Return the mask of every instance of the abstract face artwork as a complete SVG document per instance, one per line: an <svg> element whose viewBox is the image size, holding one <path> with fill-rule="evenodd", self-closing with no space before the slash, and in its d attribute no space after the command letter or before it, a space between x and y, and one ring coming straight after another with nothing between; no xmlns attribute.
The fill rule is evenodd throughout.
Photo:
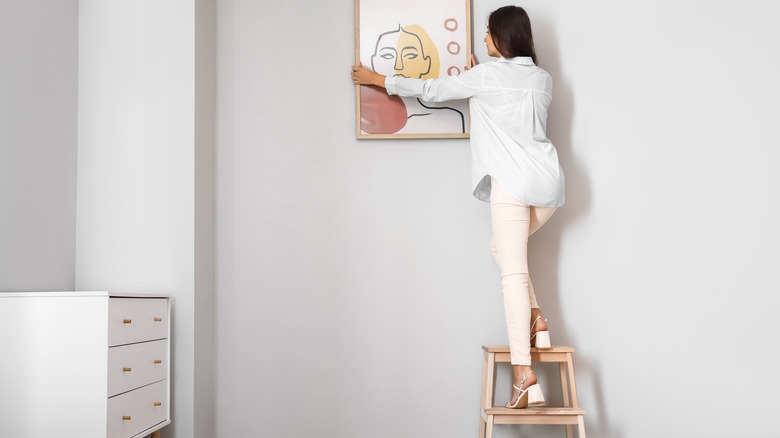
<svg viewBox="0 0 780 438"><path fill-rule="evenodd" d="M448 75L458 75L466 65L470 38L468 13L471 7L462 1L428 0L424 2L404 0L396 0L392 4L376 0L357 0L359 11L357 26L360 30L356 40L359 48L359 62L381 75L425 80L439 77L442 73ZM385 91L374 87L360 86L357 110L358 138L401 138L468 137L468 102L462 101L432 103L416 98L403 98L396 96L388 96Z"/></svg>
<svg viewBox="0 0 780 438"><path fill-rule="evenodd" d="M397 30L384 33L378 39L374 54L371 58L371 67L376 72L388 76L395 76L418 79L430 73L432 65L431 52L434 52L437 60L437 67L434 75L438 75L438 54L434 45L430 41L427 53L420 37L424 31L418 26L412 25L404 29L399 25Z"/></svg>

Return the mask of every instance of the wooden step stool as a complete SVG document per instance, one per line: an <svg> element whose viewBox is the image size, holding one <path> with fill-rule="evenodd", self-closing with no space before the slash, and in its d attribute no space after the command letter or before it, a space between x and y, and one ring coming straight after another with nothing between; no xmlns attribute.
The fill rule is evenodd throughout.
<svg viewBox="0 0 780 438"><path fill-rule="evenodd" d="M481 413L479 438L492 438L493 424L559 424L566 425L566 438L573 438L572 425L578 425L578 438L585 438L584 421L585 410L579 408L572 359L573 347L556 346L550 349L539 350L531 348L532 362L558 362L562 389L563 406L546 406L531 407L524 409L513 409L493 406L496 370L496 363L510 363L510 351L508 346L483 346L484 354L481 401Z"/></svg>

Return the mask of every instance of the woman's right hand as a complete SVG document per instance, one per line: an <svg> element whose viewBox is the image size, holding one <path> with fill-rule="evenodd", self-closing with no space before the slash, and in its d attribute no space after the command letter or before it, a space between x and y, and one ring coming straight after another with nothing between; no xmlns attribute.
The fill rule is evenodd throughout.
<svg viewBox="0 0 780 438"><path fill-rule="evenodd" d="M352 66L352 73L351 75L353 83L357 85L372 85L384 88L385 76L381 75L363 67L362 63L358 65Z"/></svg>

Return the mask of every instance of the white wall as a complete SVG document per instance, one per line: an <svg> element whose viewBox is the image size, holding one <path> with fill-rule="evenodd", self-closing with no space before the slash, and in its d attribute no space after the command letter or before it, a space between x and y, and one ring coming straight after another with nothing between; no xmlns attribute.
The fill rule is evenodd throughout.
<svg viewBox="0 0 780 438"><path fill-rule="evenodd" d="M74 286L75 234L77 81L78 19L78 2L74 0L3 0L0 4L0 130L0 291L59 290L72 290Z"/></svg>
<svg viewBox="0 0 780 438"><path fill-rule="evenodd" d="M353 4L334 0L299 4L227 0L218 3L218 155L217 436L362 437L472 436L477 433L481 344L506 343L497 270L488 254L489 224L487 206L470 197L468 144L463 141L355 141L354 136L354 91L347 76L353 56ZM537 0L524 3L533 21L541 63L557 81L548 134L557 145L568 180L568 203L531 242L532 274L556 344L573 345L580 396L590 437L773 436L779 381L766 365L778 359L778 297L773 287L778 260L773 251L780 243L776 202L780 178L773 170L780 157L774 133L780 89L775 40L780 40L780 7L773 2L654 2L641 5L614 0L548 2ZM504 2L489 0L474 2L476 57L488 61L481 41L486 15ZM499 427L496 436L558 436L559 427ZM555 380L545 374L546 393L554 400ZM498 392L508 397L508 382Z"/></svg>
<svg viewBox="0 0 780 438"><path fill-rule="evenodd" d="M169 293L173 296L173 400L173 423L162 435L174 437L213 437L211 374L213 357L211 342L213 287L213 249L213 207L213 143L214 81L207 65L215 60L213 25L204 27L201 21L214 23L214 1L183 0L163 2L82 0L80 6L79 73L79 129L76 288L80 289Z"/></svg>

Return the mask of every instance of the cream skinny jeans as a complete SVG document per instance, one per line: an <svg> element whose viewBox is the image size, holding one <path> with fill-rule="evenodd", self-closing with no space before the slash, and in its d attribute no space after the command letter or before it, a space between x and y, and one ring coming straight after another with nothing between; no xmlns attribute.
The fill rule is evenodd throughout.
<svg viewBox="0 0 780 438"><path fill-rule="evenodd" d="M527 258L527 247L528 237L539 229L555 212L556 208L530 206L516 200L504 192L496 180L492 178L490 202L493 237L492 242L493 255L501 272L506 322L509 340L511 363L515 365L531 365L530 347L531 315L531 308L539 308L529 274Z"/></svg>

